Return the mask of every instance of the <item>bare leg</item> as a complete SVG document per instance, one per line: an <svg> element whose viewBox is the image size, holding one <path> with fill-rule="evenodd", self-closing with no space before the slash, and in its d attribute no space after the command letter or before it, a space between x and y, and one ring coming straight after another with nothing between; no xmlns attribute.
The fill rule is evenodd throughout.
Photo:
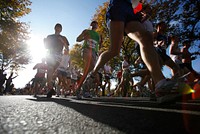
<svg viewBox="0 0 200 134"><path fill-rule="evenodd" d="M179 68L175 62L172 60L170 59L166 61L165 64L166 65L171 69L172 75L172 76L179 75L180 75Z"/></svg>
<svg viewBox="0 0 200 134"><path fill-rule="evenodd" d="M94 62L92 55L92 49L88 49L87 51L86 49L83 55L84 67L83 71L83 75L80 80L78 84L77 89L78 89L82 86L84 81L86 78L88 74L94 67L94 65L93 60Z"/></svg>
<svg viewBox="0 0 200 134"><path fill-rule="evenodd" d="M164 76L162 73L161 68L159 64L158 56L153 46L153 39L151 34L144 29L140 22L131 22L127 24L126 29L126 33L127 33L129 37L138 42L140 46L141 56L148 69L150 72L155 83L155 84L161 80L166 78Z"/></svg>
<svg viewBox="0 0 200 134"><path fill-rule="evenodd" d="M106 51L101 54L98 59L97 63L94 68L93 70L93 74L96 74L101 67L111 59L117 55L119 54L121 48L122 40L123 42L124 30L124 23L119 21L111 21L110 28L110 36L111 42L109 50Z"/></svg>
<svg viewBox="0 0 200 134"><path fill-rule="evenodd" d="M151 92L154 92L155 90L155 86L153 80L150 78L148 82L148 86Z"/></svg>
<svg viewBox="0 0 200 134"><path fill-rule="evenodd" d="M52 81L54 71L53 67L48 66L50 67L48 67L47 76L47 85L49 89L52 89L53 88Z"/></svg>
<svg viewBox="0 0 200 134"><path fill-rule="evenodd" d="M120 92L124 90L123 87L124 89L124 77L122 76L121 80L117 87L115 91L118 96L122 93Z"/></svg>

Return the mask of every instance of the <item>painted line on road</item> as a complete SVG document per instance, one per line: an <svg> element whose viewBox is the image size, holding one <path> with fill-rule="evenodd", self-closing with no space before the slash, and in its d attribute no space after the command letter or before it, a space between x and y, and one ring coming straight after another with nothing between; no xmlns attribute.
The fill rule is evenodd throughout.
<svg viewBox="0 0 200 134"><path fill-rule="evenodd" d="M72 103L73 102L85 104L89 104L103 106L115 107L124 108L128 108L142 110L154 111L163 112L169 112L174 113L187 114L200 116L200 112L187 110L170 109L158 108L150 107L134 106L129 106L119 105L105 104L106 103L102 104L101 103L101 102L85 101L70 99Z"/></svg>

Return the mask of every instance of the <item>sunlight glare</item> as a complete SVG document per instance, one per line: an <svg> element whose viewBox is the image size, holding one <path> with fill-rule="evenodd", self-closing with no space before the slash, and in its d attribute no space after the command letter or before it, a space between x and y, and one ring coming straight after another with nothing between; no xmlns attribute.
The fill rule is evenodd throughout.
<svg viewBox="0 0 200 134"><path fill-rule="evenodd" d="M45 58L46 53L46 49L44 47L43 41L43 37L40 37L35 35L31 35L30 41L29 39L27 42L27 43L29 47L32 59L32 62L37 63L37 62L41 62L41 59L44 58Z"/></svg>

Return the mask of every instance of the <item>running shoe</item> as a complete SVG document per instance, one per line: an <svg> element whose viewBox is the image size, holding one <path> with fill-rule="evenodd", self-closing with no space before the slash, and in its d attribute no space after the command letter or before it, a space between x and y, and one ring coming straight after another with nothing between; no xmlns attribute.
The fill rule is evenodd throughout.
<svg viewBox="0 0 200 134"><path fill-rule="evenodd" d="M92 96L89 92L85 92L84 94L83 92L83 97L86 98L92 98Z"/></svg>
<svg viewBox="0 0 200 134"><path fill-rule="evenodd" d="M54 89L51 89L47 94L47 98L51 98L53 94L54 96L56 93Z"/></svg>
<svg viewBox="0 0 200 134"><path fill-rule="evenodd" d="M176 82L178 81L169 80L165 80L167 81L163 82L160 86L156 87L155 92L156 98L157 96L157 101L160 103L165 103L172 102L177 101L175 100L183 95L180 93L179 86L180 83Z"/></svg>
<svg viewBox="0 0 200 134"><path fill-rule="evenodd" d="M82 86L82 88L84 92L88 91L93 87L95 79L95 76L91 75L89 75L84 82Z"/></svg>
<svg viewBox="0 0 200 134"><path fill-rule="evenodd" d="M81 88L77 88L75 92L77 100L78 99L82 99L81 92Z"/></svg>
<svg viewBox="0 0 200 134"><path fill-rule="evenodd" d="M82 93L84 98L91 98L92 96L90 93L90 91L91 85L89 85L89 81L88 81L82 85Z"/></svg>
<svg viewBox="0 0 200 134"><path fill-rule="evenodd" d="M77 99L81 99L82 97L81 92L82 90L83 97L87 97L88 99L88 95L85 95L86 92L89 91L89 90L92 86L94 84L91 84L95 82L94 81L95 77L92 75L88 75L88 76L85 80L82 86L80 87L82 88L78 88L76 91L76 95ZM89 95L90 97L92 96L90 95Z"/></svg>
<svg viewBox="0 0 200 134"><path fill-rule="evenodd" d="M91 75L89 75L86 79L84 83L85 84L86 84L89 88L91 84L92 86L95 80L95 76Z"/></svg>

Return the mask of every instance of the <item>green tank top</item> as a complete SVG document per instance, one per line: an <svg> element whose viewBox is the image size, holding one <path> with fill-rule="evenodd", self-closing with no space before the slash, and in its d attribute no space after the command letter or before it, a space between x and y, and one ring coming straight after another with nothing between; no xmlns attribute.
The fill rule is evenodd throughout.
<svg viewBox="0 0 200 134"><path fill-rule="evenodd" d="M84 48L93 48L91 49L97 53L99 49L99 38L100 40L99 35L96 31L91 30L87 31L89 32L90 38L89 40L85 41L84 40L83 47Z"/></svg>

